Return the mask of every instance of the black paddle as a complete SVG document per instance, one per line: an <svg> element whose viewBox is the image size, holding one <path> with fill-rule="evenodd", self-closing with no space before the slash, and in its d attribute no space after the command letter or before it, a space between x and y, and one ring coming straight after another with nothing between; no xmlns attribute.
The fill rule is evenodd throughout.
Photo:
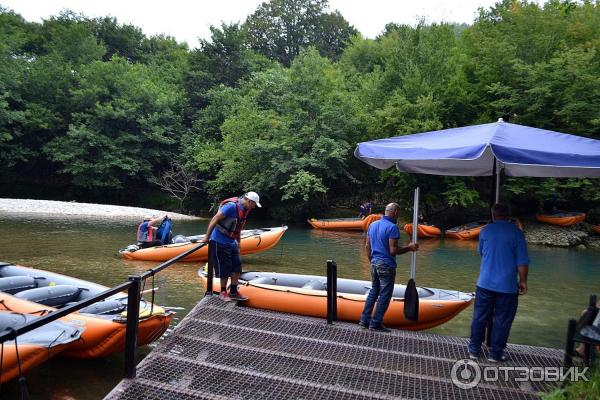
<svg viewBox="0 0 600 400"><path fill-rule="evenodd" d="M411 252L411 266L410 277L405 291L404 304L404 315L407 320L418 321L419 303L419 297L415 282L416 270L416 252ZM413 219L412 234L412 242L417 244L418 218L419 196L419 188L417 187L414 193Z"/></svg>

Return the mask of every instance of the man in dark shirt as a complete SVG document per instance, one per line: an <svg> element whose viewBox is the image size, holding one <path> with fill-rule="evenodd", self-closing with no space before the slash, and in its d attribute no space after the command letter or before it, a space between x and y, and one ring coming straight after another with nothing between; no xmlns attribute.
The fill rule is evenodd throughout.
<svg viewBox="0 0 600 400"><path fill-rule="evenodd" d="M493 318L490 354L488 360L493 363L506 360L504 353L513 321L516 314L519 294L525 295L528 289L527 282L529 259L524 234L510 219L509 210L505 204L495 204L492 208L493 223L487 225L480 233L478 251L482 258L479 278L477 282L476 295L469 347L470 359L477 359L480 355L482 343L484 339L486 326L489 319Z"/></svg>

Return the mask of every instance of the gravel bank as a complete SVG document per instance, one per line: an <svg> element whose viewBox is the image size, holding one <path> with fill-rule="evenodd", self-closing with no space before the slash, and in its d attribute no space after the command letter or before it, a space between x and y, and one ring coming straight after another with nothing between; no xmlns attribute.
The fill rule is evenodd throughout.
<svg viewBox="0 0 600 400"><path fill-rule="evenodd" d="M9 215L15 215L19 214L24 215L47 216L72 216L80 218L107 219L107 218L140 220L145 215L149 214L158 216L168 214L171 219L176 220L196 220L201 218L192 216L153 209L144 208L88 203L69 202L41 200L0 198L0 214Z"/></svg>
<svg viewBox="0 0 600 400"><path fill-rule="evenodd" d="M528 222L524 224L524 230L527 242L533 244L561 247L600 248L600 237L592 232L590 224L582 223L567 227L563 227L535 222Z"/></svg>

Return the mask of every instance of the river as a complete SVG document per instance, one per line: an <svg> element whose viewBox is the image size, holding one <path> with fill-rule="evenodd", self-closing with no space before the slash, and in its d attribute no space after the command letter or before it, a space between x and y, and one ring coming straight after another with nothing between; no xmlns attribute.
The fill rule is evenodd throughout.
<svg viewBox="0 0 600 400"><path fill-rule="evenodd" d="M72 218L29 218L0 215L3 235L0 241L0 261L49 270L111 286L121 283L130 275L142 272L159 263L125 261L117 256L117 250L133 242L136 227L129 222L88 220ZM600 294L600 251L529 246L531 265L529 277L529 293L521 298L509 342L563 348L568 318L578 316L592 293ZM244 257L244 270L254 270L325 275L326 260L333 259L338 264L338 277L369 280L369 269L361 233L317 231L305 226L293 226L285 234L278 246L267 252ZM79 360L56 357L26 375L28 391L33 399L98 399L107 394L120 380L123 368L123 355L115 355L100 360ZM445 240L423 240L417 259L417 285L458 290L469 292L474 291L479 267L479 258L476 253L477 242ZM159 304L183 308L174 319L175 324L199 301L204 292L197 274L199 263L179 263L156 275L156 299ZM468 337L472 308L468 308L451 321L430 332ZM207 221L175 223L175 234L191 235L205 232ZM398 256L397 283L406 283L410 262L409 255ZM15 381L0 387L0 398L18 398L18 388ZM150 351L150 346L139 349L142 356ZM274 226L263 221L260 226Z"/></svg>

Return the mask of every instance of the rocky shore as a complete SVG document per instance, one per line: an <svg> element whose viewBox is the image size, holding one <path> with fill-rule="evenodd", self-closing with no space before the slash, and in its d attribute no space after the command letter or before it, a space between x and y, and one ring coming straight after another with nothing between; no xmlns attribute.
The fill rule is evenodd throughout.
<svg viewBox="0 0 600 400"><path fill-rule="evenodd" d="M523 223L527 242L532 244L561 247L595 248L600 248L600 236L593 232L590 225L586 223L582 223L567 227L562 227L530 221Z"/></svg>
<svg viewBox="0 0 600 400"><path fill-rule="evenodd" d="M42 200L20 199L0 198L0 215L23 215L44 217L61 216L71 216L79 218L102 219L124 219L139 220L148 214L158 216L167 214L172 220L196 220L200 218L198 217L182 214L174 213L162 210L143 208L89 203L85 203Z"/></svg>

